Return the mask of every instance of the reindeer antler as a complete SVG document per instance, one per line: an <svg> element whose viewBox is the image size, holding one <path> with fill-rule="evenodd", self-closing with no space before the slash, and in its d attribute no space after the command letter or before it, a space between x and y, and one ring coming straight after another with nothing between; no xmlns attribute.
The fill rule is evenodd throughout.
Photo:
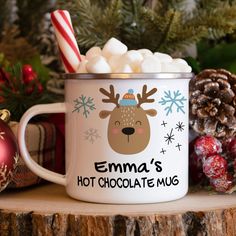
<svg viewBox="0 0 236 236"><path fill-rule="evenodd" d="M142 105L140 104L146 103L150 103L154 102L154 99L148 99L148 97L154 94L157 90L158 89L154 88L148 92L147 91L147 85L144 85L143 88L142 92L142 96L139 94L137 94L138 102L137 107L139 107Z"/></svg>
<svg viewBox="0 0 236 236"><path fill-rule="evenodd" d="M110 85L110 92L106 91L106 90L102 88L101 87L99 91L103 94L109 98L107 99L103 99L101 100L105 103L113 103L117 106L115 107L119 107L119 103L118 103L120 95L121 94L115 94L114 90L114 86L112 85Z"/></svg>

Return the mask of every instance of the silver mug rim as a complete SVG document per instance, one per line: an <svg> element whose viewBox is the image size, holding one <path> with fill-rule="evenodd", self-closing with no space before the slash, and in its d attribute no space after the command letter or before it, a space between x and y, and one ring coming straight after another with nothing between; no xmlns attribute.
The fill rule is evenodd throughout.
<svg viewBox="0 0 236 236"><path fill-rule="evenodd" d="M70 79L77 80L84 80L82 79L91 80L111 79L119 80L130 79L158 79L162 80L171 79L189 79L193 78L194 74L192 73L101 73L97 74L93 73L63 73L65 74L61 74L61 78L66 80Z"/></svg>

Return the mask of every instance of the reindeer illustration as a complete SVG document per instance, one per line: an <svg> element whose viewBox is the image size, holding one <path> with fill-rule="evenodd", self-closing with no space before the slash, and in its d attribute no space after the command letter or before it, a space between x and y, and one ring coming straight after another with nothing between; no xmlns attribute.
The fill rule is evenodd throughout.
<svg viewBox="0 0 236 236"><path fill-rule="evenodd" d="M152 116L156 116L157 113L155 109L144 110L141 106L144 103L153 103L154 99L147 98L154 94L158 89L154 88L147 93L147 87L148 86L144 85L142 91L142 95L137 94L138 103L135 99L135 97L133 94L133 90L129 89L128 93L124 95L122 101L121 99L119 103L120 94L115 94L115 91L113 85L110 85L110 91L100 88L101 93L109 98L101 100L105 103L113 103L117 106L111 111L103 110L99 113L100 118L104 119L110 116L108 127L108 141L112 149L118 153L125 154L133 154L138 153L144 150L147 146L149 142L150 138L150 127L147 115Z"/></svg>

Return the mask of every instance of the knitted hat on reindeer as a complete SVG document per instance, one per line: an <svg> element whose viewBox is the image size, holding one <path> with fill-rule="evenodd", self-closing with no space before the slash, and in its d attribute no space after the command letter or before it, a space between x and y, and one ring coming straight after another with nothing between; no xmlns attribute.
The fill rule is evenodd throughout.
<svg viewBox="0 0 236 236"><path fill-rule="evenodd" d="M129 89L128 92L129 93L124 94L123 98L121 99L119 104L122 106L136 106L137 104L137 100L136 102L135 97L133 93L134 93L133 89Z"/></svg>

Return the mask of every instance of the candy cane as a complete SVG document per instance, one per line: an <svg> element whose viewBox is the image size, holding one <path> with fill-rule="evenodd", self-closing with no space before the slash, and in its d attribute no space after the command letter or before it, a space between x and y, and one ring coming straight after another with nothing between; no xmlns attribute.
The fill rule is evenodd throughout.
<svg viewBox="0 0 236 236"><path fill-rule="evenodd" d="M66 72L73 73L75 73L81 61L81 57L77 43L74 34L74 29L73 31L70 15L68 11L62 10L57 10L51 13L51 21L54 27L55 34L57 39L62 61Z"/></svg>

